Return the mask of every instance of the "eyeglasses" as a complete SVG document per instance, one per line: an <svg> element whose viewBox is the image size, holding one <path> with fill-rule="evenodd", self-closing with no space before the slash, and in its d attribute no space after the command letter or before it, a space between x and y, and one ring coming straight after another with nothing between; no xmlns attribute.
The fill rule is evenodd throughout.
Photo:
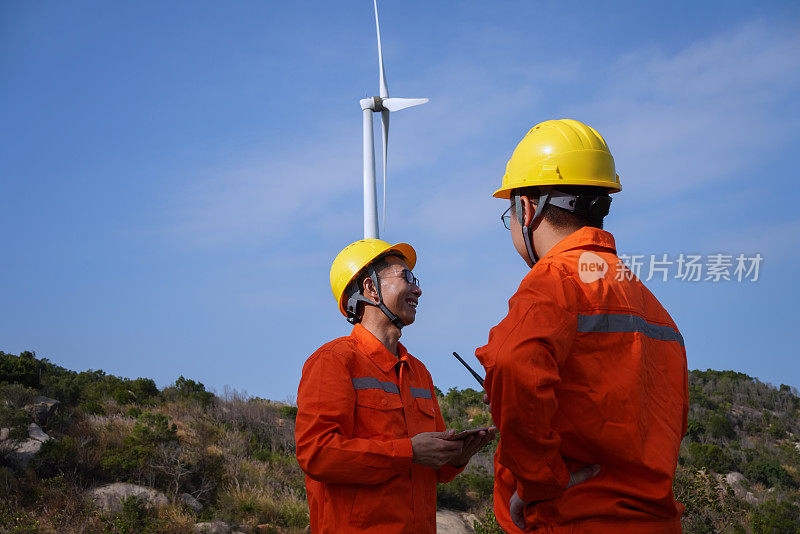
<svg viewBox="0 0 800 534"><path fill-rule="evenodd" d="M512 215L510 212L513 206L509 206L503 213L500 218L504 226L507 230L510 230L511 220Z"/></svg>
<svg viewBox="0 0 800 534"><path fill-rule="evenodd" d="M413 285L420 287L420 283L419 279L415 277L412 271L408 269L403 269L402 271L393 273L393 275L401 275L397 277L401 277L404 278L408 284ZM389 277L393 277L392 275L388 276L386 275L382 275L381 278Z"/></svg>

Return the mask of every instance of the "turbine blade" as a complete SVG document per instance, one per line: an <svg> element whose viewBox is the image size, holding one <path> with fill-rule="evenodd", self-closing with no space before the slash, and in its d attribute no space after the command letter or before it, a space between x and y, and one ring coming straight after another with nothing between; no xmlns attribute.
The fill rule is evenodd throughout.
<svg viewBox="0 0 800 534"><path fill-rule="evenodd" d="M387 174L387 161L388 141L388 137L390 113L388 110L383 110L381 113L382 136L383 142L383 221L383 230L385 233L386 225L386 196Z"/></svg>
<svg viewBox="0 0 800 534"><path fill-rule="evenodd" d="M423 104L429 102L428 98L392 98L383 99L381 103L385 108L391 111L398 111L406 108Z"/></svg>
<svg viewBox="0 0 800 534"><path fill-rule="evenodd" d="M388 88L385 73L382 52L379 23L378 18L377 0L373 0L375 13L377 37L378 48L379 70L380 96L382 98L388 98Z"/></svg>

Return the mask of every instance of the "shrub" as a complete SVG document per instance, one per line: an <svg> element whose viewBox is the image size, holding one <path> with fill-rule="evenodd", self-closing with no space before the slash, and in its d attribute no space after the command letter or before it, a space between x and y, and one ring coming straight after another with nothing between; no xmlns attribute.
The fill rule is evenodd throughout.
<svg viewBox="0 0 800 534"><path fill-rule="evenodd" d="M769 433L774 439L779 440L785 438L787 431L785 425L780 421L776 421L771 424L769 429Z"/></svg>
<svg viewBox="0 0 800 534"><path fill-rule="evenodd" d="M0 532L18 534L37 534L40 530L41 524L34 514L30 513L15 506L11 502L4 500L0 500Z"/></svg>
<svg viewBox="0 0 800 534"><path fill-rule="evenodd" d="M493 490L493 479L482 466L471 466L461 473L451 482L437 485L437 504L442 507L465 511L478 508L491 497Z"/></svg>
<svg viewBox="0 0 800 534"><path fill-rule="evenodd" d="M202 383L180 376L175 383L175 387L181 397L197 401L203 406L208 406L215 396L211 393L206 391L205 387Z"/></svg>
<svg viewBox="0 0 800 534"><path fill-rule="evenodd" d="M771 500L765 502L759 506L753 511L751 525L754 534L793 534L800 533L800 507L793 503L785 501L781 502Z"/></svg>
<svg viewBox="0 0 800 534"><path fill-rule="evenodd" d="M280 406L280 415L284 418L296 419L298 408L295 406Z"/></svg>
<svg viewBox="0 0 800 534"><path fill-rule="evenodd" d="M689 390L689 403L694 406L699 406L707 409L714 410L718 408L717 403L710 399L699 385L690 385Z"/></svg>
<svg viewBox="0 0 800 534"><path fill-rule="evenodd" d="M145 402L159 395L159 391L155 383L151 378L140 378L130 381L129 387L130 391L134 394L138 402Z"/></svg>
<svg viewBox="0 0 800 534"><path fill-rule="evenodd" d="M89 415L105 415L106 413L105 407L99 402L95 400L91 400L84 402L79 405L80 410Z"/></svg>
<svg viewBox="0 0 800 534"><path fill-rule="evenodd" d="M51 439L43 444L39 452L33 459L30 464L35 470L38 475L43 478L47 478L55 476L70 468L73 464L73 459L78 447L74 439L69 436L65 436L59 440Z"/></svg>
<svg viewBox="0 0 800 534"><path fill-rule="evenodd" d="M24 410L17 408L0 404L0 427L10 428L10 433L9 438L14 441L21 441L27 439L28 435L27 428L30 422L30 416Z"/></svg>
<svg viewBox="0 0 800 534"><path fill-rule="evenodd" d="M224 398L218 401L212 412L216 420L226 428L235 429L243 433L247 438L250 449L268 448L274 452L293 453L295 448L293 422L282 416L282 408L262 399L249 398L244 394L234 391L226 392Z"/></svg>
<svg viewBox="0 0 800 534"><path fill-rule="evenodd" d="M473 526L475 534L504 534L504 533L497 521L493 511L491 503L479 514Z"/></svg>
<svg viewBox="0 0 800 534"><path fill-rule="evenodd" d="M132 437L135 442L146 445L150 444L154 445L177 440L176 432L178 427L174 424L170 426L168 418L164 415L159 413L144 412L138 417L134 427Z"/></svg>
<svg viewBox="0 0 800 534"><path fill-rule="evenodd" d="M259 449L255 449L251 454L252 458L261 462L268 463L277 463L284 462L288 460L292 461L294 458L265 448L261 448Z"/></svg>
<svg viewBox="0 0 800 534"><path fill-rule="evenodd" d="M0 427L5 428L10 428L10 439L17 442L27 439L28 435L27 427L31 421L30 415L22 408L32 401L36 392L28 387L14 383L0 383Z"/></svg>
<svg viewBox="0 0 800 534"><path fill-rule="evenodd" d="M252 525L269 523L281 527L305 527L309 521L308 509L304 498L291 493L276 495L265 488L248 485L244 485L238 488L229 488L221 494L218 500L217 507L222 516L230 521Z"/></svg>
<svg viewBox="0 0 800 534"><path fill-rule="evenodd" d="M147 505L145 501L135 496L126 497L122 502L122 508L120 512L103 518L109 527L114 529L113 531L122 534L137 534L143 532L153 532L156 521L156 515Z"/></svg>
<svg viewBox="0 0 800 534"><path fill-rule="evenodd" d="M794 486L794 482L791 476L785 468L775 459L769 459L757 458L745 464L743 473L750 481L763 483L767 486L772 486L789 487Z"/></svg>
<svg viewBox="0 0 800 534"><path fill-rule="evenodd" d="M702 422L698 420L694 419L689 419L687 426L687 431L686 435L693 441L698 441L701 436L705 434L705 428Z"/></svg>
<svg viewBox="0 0 800 534"><path fill-rule="evenodd" d="M743 502L736 499L732 490L723 481L722 488L713 475L691 468L678 468L673 484L673 490L676 499L685 505L686 510L682 518L682 522L685 532L698 533L710 533L725 532L729 529L739 530L746 516L746 508Z"/></svg>
<svg viewBox="0 0 800 534"><path fill-rule="evenodd" d="M177 444L176 425L169 425L169 420L164 414L145 412L138 417L130 435L124 437L121 442L111 443L107 452L102 459L102 466L109 478L136 482L148 472L151 479L155 478L159 470L152 471L150 464L160 457L162 451L160 447L167 444Z"/></svg>
<svg viewBox="0 0 800 534"><path fill-rule="evenodd" d="M17 408L21 408L30 403L31 403L36 395L36 390L20 384L14 383L10 383L0 382L0 401Z"/></svg>
<svg viewBox="0 0 800 534"><path fill-rule="evenodd" d="M716 438L724 438L731 439L735 437L735 432L728 418L723 414L715 414L710 417L709 418L706 426L709 433Z"/></svg>
<svg viewBox="0 0 800 534"><path fill-rule="evenodd" d="M46 360L38 360L33 352L25 351L17 356L0 351L0 376L3 382L14 384L19 384L26 387L39 390L41 373L46 364Z"/></svg>
<svg viewBox="0 0 800 534"><path fill-rule="evenodd" d="M85 498L83 487L69 475L58 475L53 477L43 478L39 482L43 489L41 497L35 508L35 512L42 525L41 532L71 533L76 532L102 532L102 522L94 504L89 500Z"/></svg>
<svg viewBox="0 0 800 534"><path fill-rule="evenodd" d="M718 473L726 473L734 468L734 464L728 452L717 445L711 444L703 444L692 442L688 444L688 449L691 464L699 468L705 468Z"/></svg>

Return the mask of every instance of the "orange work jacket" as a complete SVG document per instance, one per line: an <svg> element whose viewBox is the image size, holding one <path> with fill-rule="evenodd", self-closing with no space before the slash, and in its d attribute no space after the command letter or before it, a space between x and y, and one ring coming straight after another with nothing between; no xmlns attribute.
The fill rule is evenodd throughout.
<svg viewBox="0 0 800 534"><path fill-rule="evenodd" d="M349 337L342 337L323 345L305 363L298 391L295 438L297 459L306 476L306 487L310 510L312 533L366 532L395 533L433 533L436 529L436 483L450 481L462 470L448 465L436 470L412 462L412 447L410 438L422 432L445 430L430 374L423 364L398 343L398 356L394 356L362 325L356 324Z"/></svg>
<svg viewBox="0 0 800 534"><path fill-rule="evenodd" d="M500 438L494 460L495 470L494 508L499 524L509 533L521 532L510 520L509 501L515 490L526 503L525 512L528 531L599 533L647 532L651 534L681 532L680 516L685 508L673 497L672 485L681 440L686 430L688 407L688 374L683 339L669 314L647 288L619 261L611 233L584 226L559 242L530 270L509 302L509 314L490 331L488 344L475 352L486 370L485 387ZM570 472L597 463L602 468L598 476L565 491Z"/></svg>

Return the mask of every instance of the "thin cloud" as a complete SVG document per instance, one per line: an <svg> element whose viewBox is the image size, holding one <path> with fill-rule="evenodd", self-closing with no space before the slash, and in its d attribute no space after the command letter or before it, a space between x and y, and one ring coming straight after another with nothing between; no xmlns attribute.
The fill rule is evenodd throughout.
<svg viewBox="0 0 800 534"><path fill-rule="evenodd" d="M754 152L766 153L790 139L791 118L780 116L779 109L793 98L800 85L800 36L788 28L774 28L755 23L689 45L671 54L656 48L618 57L607 69L587 68L576 61L563 65L519 64L504 60L493 63L473 60L454 49L422 76L431 90L424 93L432 103L393 116L389 169L389 228L399 227L400 213L407 215L401 225L416 230L423 227L440 238L457 238L453 225L431 225L449 202L475 215L487 210L488 191L497 184L513 144L505 145L522 117L548 117L539 110L547 101L547 92L567 83L592 88L592 98L558 107L559 111L595 125L609 140L623 180L626 201L652 202L672 199L724 179L739 178L759 164ZM219 172L181 192L170 207L172 234L189 245L216 248L234 244L273 243L303 230L331 237L360 232L361 154L357 118L345 124L319 125L322 131L348 132L339 136L317 135L294 151L275 146ZM315 210L325 222L323 226L304 223L303 197L313 190ZM477 215L464 218L461 233L482 233L487 218ZM349 216L338 218L344 198ZM549 87L536 73L548 72Z"/></svg>
<svg viewBox="0 0 800 534"><path fill-rule="evenodd" d="M237 155L234 163L223 163L216 171L206 172L206 176L190 180L168 203L168 232L177 241L186 246L204 249L214 249L245 245L268 245L280 240L302 228L314 227L327 229L336 224L326 207L334 204L343 196L359 193L361 182L360 147L344 141L341 136L328 136L323 139L312 140L298 148L288 149L283 146L266 147L260 155ZM323 225L315 217L322 218Z"/></svg>
<svg viewBox="0 0 800 534"><path fill-rule="evenodd" d="M713 241L718 251L735 255L741 253L751 256L759 252L764 258L765 262L776 262L797 257L799 251L794 244L800 243L800 218L795 219L771 223L756 224L742 232L729 232L714 237Z"/></svg>
<svg viewBox="0 0 800 534"><path fill-rule="evenodd" d="M624 185L635 198L652 199L676 196L726 178L741 177L743 172L752 172L763 159L752 156L758 153L767 157L785 147L793 122L781 111L795 96L800 85L800 34L790 28L778 28L752 23L708 40L698 41L671 55L655 49L619 58L610 70L608 83L598 91L599 97L578 108L584 114L595 117L610 141Z"/></svg>

